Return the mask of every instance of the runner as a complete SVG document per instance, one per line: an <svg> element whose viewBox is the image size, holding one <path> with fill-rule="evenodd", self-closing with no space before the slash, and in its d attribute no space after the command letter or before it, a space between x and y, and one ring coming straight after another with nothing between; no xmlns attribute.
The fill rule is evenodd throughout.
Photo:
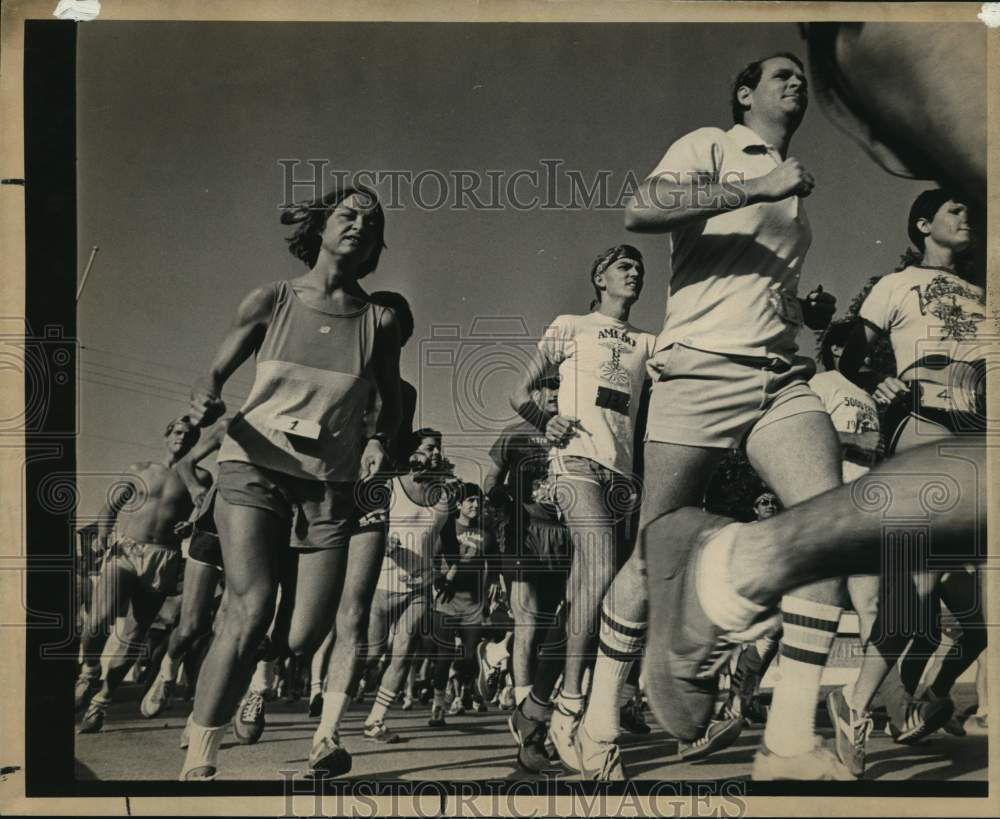
<svg viewBox="0 0 1000 819"><path fill-rule="evenodd" d="M642 291L644 268L640 251L629 245L620 245L603 252L594 262L589 276L596 295L590 314L558 316L549 328L511 401L521 416L542 431L553 446L549 456L555 498L573 539L572 567L566 587L565 654L542 655L530 692L511 716L510 727L519 745L518 762L531 772L550 766L545 744L547 732L563 763L590 776L603 774L619 779L624 776L617 753L598 761L586 741L581 751L578 739L584 703L581 687L584 669L598 639L602 598L624 556L628 521L638 502L638 483L633 473L633 432L654 338L628 323L629 312ZM530 394L559 368L559 415L552 415L532 401ZM608 684L595 674L591 702ZM561 670L562 686L554 703L550 697ZM614 721L619 716L619 688L613 692Z"/></svg>
<svg viewBox="0 0 1000 819"><path fill-rule="evenodd" d="M908 219L909 237L920 257L911 264L877 281L860 308L860 323L846 347L839 367L850 379L863 380L860 364L879 337L887 335L892 345L898 375L881 380L873 394L896 421L888 436L890 454L933 440L945 440L982 430L985 413L985 346L977 337L985 315L984 276L965 261L974 240L967 207L951 192L929 189L916 198ZM942 571L919 572L912 581L902 572L887 578L894 610L879 612L878 640L867 649L859 678L849 696L832 694L828 705L837 715L839 753L856 769L863 770L868 707L880 685L890 713L890 727L896 740L910 745L949 722L954 707L948 695L955 680L974 662L987 643L976 576L957 565L942 584ZM941 599L962 623L962 650L947 658L925 701L914 700L915 690L927 660L940 640L937 625ZM933 631L929 634L916 622L895 619L901 603L910 603ZM914 636L897 675L886 678L892 663Z"/></svg>
<svg viewBox="0 0 1000 819"><path fill-rule="evenodd" d="M569 531L561 520L552 493L553 483L548 474L550 442L537 427L525 420L503 429L489 451L491 462L484 480L485 492L501 517L499 528L505 565L504 575L507 583L514 622L512 665L515 704L520 705L529 692L538 661L539 644L546 631L555 624L555 614L565 595L566 580L569 570L570 544ZM532 399L540 408L554 417L558 412L558 379L549 379L532 393Z"/></svg>
<svg viewBox="0 0 1000 819"><path fill-rule="evenodd" d="M472 693L473 685L479 674L479 650L482 639L488 570L496 572L497 554L494 536L484 527L481 513L482 491L478 485L466 481L459 489L459 509L457 517L449 523L453 531L448 539L456 548L444 550L441 555L442 569L435 600L433 625L437 651L433 676L434 699L430 724L437 728L444 725L443 706L450 665L454 664L459 692L458 703ZM480 712L486 710L488 700L477 695L477 707ZM460 655L456 655L456 642L461 644Z"/></svg>
<svg viewBox="0 0 1000 819"><path fill-rule="evenodd" d="M810 173L787 151L809 103L802 63L792 55L779 53L751 63L738 75L732 90L733 128L701 128L675 141L626 209L626 227L637 232L672 233L673 271L665 321L649 369L655 374L645 446L646 492L642 512L643 526L674 508L700 503L711 474L728 448L744 446L751 464L787 507L841 484L839 441L821 402L807 385L816 365L797 354L796 336L802 325L821 330L833 315L835 299L818 288L801 301L796 292L812 235L802 202L816 184ZM836 757L816 751L814 715L821 676L840 614L841 582L830 581L790 594L784 602L783 671L753 770L756 778L820 778L831 776ZM625 632L628 640L615 639L623 658L640 650L647 620L641 557L636 554L618 577L608 595L609 638ZM693 685L700 694L700 710L691 722L670 726L681 741L694 741L704 734L716 699L715 674L729 658L726 653ZM609 749L615 724L595 713L587 722L588 734ZM649 548L664 555L674 555L679 547L669 536ZM627 661L601 658L605 665ZM661 673L649 664L650 678Z"/></svg>
<svg viewBox="0 0 1000 819"><path fill-rule="evenodd" d="M136 626L128 635L130 644L141 642L165 599L176 592L182 564L181 542L190 529L189 518L195 507L187 486L178 473L177 464L198 440L199 431L187 416L170 421L164 432L166 456L162 462L138 462L129 466L123 478L112 485L98 521L98 542L104 557L81 635L83 665L75 687L76 710L87 707L78 729L79 733L93 733L101 730L114 691L128 672L131 663L113 663L105 669L103 685L99 685L102 652L117 618L126 616L130 609ZM196 478L203 491L211 484L211 476L204 470L198 470Z"/></svg>
<svg viewBox="0 0 1000 819"><path fill-rule="evenodd" d="M190 743L180 779L214 779L219 741L250 675L257 648L273 617L277 587L278 553L291 543L298 553L296 604L289 641L294 652L307 655L316 649L336 621L337 640L332 653L321 718L309 757L310 773L318 777L338 776L350 771L350 754L339 744L338 729L360 661L368 611L381 563L385 533L381 524L358 525L366 508L384 500L372 478L388 464L386 449L399 424L399 331L393 311L370 304L358 281L375 270L384 244L384 214L373 192L344 187L309 205L297 205L283 214L282 223L298 225L288 244L291 252L311 269L303 276L257 288L244 299L208 373L192 390L192 413L196 422L208 426L224 413L221 388L238 366L255 353L257 365L252 393L229 428L219 453L219 474L215 513L227 576L227 616L204 661L189 730ZM364 416L376 388L382 401L373 435L365 442Z"/></svg>
<svg viewBox="0 0 1000 819"><path fill-rule="evenodd" d="M213 516L214 489L208 492L195 480L197 464L220 447L229 419L223 419L205 435L179 463L177 469L190 492L198 510L185 564L180 621L172 631L156 677L140 703L140 710L143 716L152 719L168 707L179 669L196 643L212 631L216 592L223 575L222 556Z"/></svg>
<svg viewBox="0 0 1000 819"><path fill-rule="evenodd" d="M395 700L406 679L415 643L430 626L435 557L441 549L443 529L449 517L451 500L449 494L457 480L442 472L443 458L441 432L424 427L413 434L408 474L393 478L387 519L388 531L386 549L371 606L367 644L367 670L373 680L380 658L387 653L390 633L394 632L390 659L375 695L375 701L365 722L364 735L371 740L384 743L399 742L398 735L388 730L384 721L388 708Z"/></svg>

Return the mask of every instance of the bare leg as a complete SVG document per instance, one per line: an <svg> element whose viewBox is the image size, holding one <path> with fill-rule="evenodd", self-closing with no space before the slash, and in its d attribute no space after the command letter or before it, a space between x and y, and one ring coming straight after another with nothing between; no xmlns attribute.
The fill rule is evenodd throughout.
<svg viewBox="0 0 1000 819"><path fill-rule="evenodd" d="M216 499L215 516L227 572L226 615L215 636L201 669L192 720L199 726L210 728L225 725L232 716L249 680L259 645L272 620L277 590L277 550L288 546L288 522L270 512L255 507L231 505L221 495Z"/></svg>
<svg viewBox="0 0 1000 819"><path fill-rule="evenodd" d="M217 568L189 559L186 563L184 577L180 621L171 634L165 658L176 664L182 661L196 640L212 630L212 612L216 589L221 573ZM174 679L172 674L169 679Z"/></svg>
<svg viewBox="0 0 1000 819"><path fill-rule="evenodd" d="M315 736L316 740L335 734L348 702L348 695L364 663L368 615L380 571L384 550L384 532L368 532L357 533L351 537L346 568L341 588L336 591L339 605L335 605L337 638L330 656L324 693L324 706L320 724Z"/></svg>

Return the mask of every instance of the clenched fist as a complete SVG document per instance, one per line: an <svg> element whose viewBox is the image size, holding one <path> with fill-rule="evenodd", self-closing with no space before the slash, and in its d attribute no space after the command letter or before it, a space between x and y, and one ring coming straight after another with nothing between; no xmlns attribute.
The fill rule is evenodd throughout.
<svg viewBox="0 0 1000 819"><path fill-rule="evenodd" d="M815 185L815 179L802 165L797 159L788 158L764 176L751 180L751 189L761 201L777 201L793 195L804 197L808 196Z"/></svg>

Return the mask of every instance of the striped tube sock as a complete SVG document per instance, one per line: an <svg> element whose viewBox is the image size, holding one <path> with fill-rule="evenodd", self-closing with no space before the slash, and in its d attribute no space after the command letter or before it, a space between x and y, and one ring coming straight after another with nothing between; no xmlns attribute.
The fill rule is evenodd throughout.
<svg viewBox="0 0 1000 819"><path fill-rule="evenodd" d="M633 663L640 658L645 641L646 623L626 620L615 616L602 606L598 656L595 664L584 724L588 734L597 741L612 742L620 732L619 712L622 694Z"/></svg>
<svg viewBox="0 0 1000 819"><path fill-rule="evenodd" d="M822 673L836 633L841 611L839 607L814 602L791 596L785 596L781 603L783 630L780 665L781 676L775 688L764 734L764 743L771 752L779 756L794 756L812 751L815 746L814 724Z"/></svg>
<svg viewBox="0 0 1000 819"><path fill-rule="evenodd" d="M365 724L370 726L374 723L383 721L389 708L396 696L396 692L383 686L379 688L376 694L375 700Z"/></svg>

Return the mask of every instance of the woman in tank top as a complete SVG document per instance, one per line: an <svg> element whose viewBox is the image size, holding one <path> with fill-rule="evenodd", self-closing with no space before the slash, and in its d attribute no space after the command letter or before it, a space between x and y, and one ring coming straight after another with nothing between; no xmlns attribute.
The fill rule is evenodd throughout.
<svg viewBox="0 0 1000 819"><path fill-rule="evenodd" d="M277 552L291 545L298 553L295 611L289 637L291 651L307 655L317 648L336 621L337 639L330 661L322 716L309 759L312 774L335 777L350 770L350 756L340 744L336 729L349 701L347 692L358 670L365 637L365 618L377 580L384 547L384 525L364 522L363 506L379 493L372 478L389 464L387 450L399 424L399 330L393 310L372 304L358 281L375 270L383 247L384 213L371 191L347 188L285 211L281 222L298 226L288 241L290 251L310 268L305 275L256 288L244 298L209 370L192 390L191 417L204 427L224 413L221 391L229 376L254 353L256 360L255 380L249 396L232 421L220 450L216 518L227 576L227 613L203 665L189 731L189 748L181 779L209 779L215 777L218 742L236 707L255 658L254 653L274 614ZM373 433L369 438L365 418L376 390L381 401Z"/></svg>

